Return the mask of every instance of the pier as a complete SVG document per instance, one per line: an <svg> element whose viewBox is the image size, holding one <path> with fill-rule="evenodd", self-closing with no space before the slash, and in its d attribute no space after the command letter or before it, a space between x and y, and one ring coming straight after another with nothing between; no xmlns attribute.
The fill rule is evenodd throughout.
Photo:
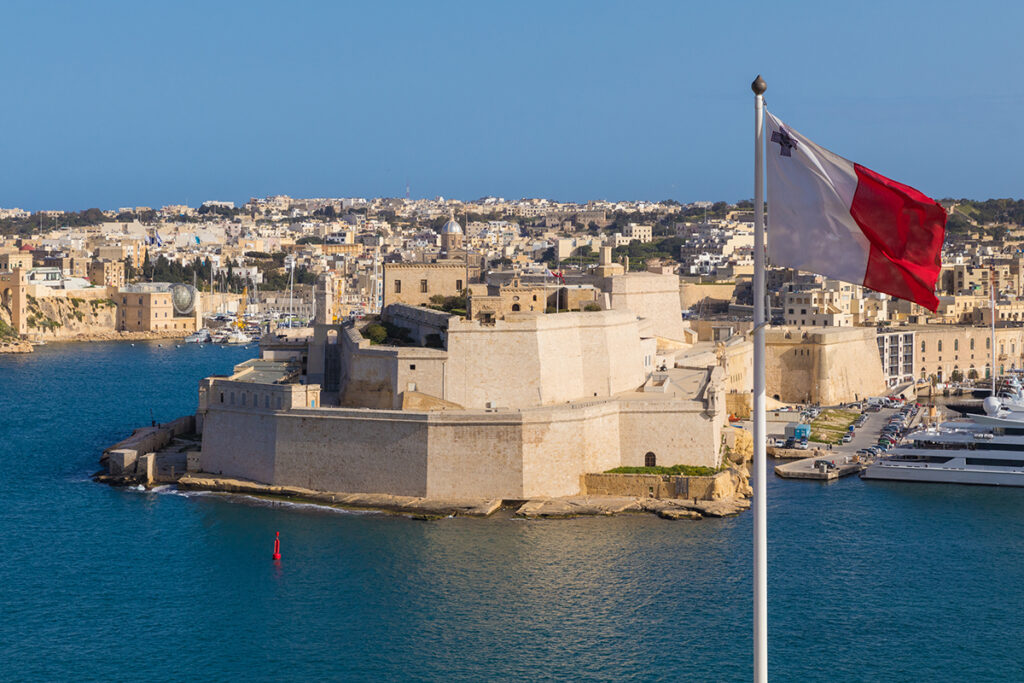
<svg viewBox="0 0 1024 683"><path fill-rule="evenodd" d="M792 479L809 479L829 481L860 472L867 464L864 460L855 456L835 454L825 451L816 455L798 460L776 465L775 472L780 477Z"/></svg>

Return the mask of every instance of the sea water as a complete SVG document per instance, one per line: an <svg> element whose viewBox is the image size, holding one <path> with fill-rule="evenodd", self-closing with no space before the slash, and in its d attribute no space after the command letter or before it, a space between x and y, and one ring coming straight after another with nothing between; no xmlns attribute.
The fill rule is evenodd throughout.
<svg viewBox="0 0 1024 683"><path fill-rule="evenodd" d="M745 681L751 678L751 514L699 521L668 521L645 515L522 522L503 513L491 519L457 518L426 522L381 514L356 513L242 497L112 488L89 481L103 448L153 420L166 421L195 410L198 381L255 355L254 349L138 342L49 345L28 356L0 356L0 669L2 680L424 680L428 681L557 680ZM832 484L771 478L768 484L770 673L775 681L1024 680L1024 490L871 482L848 478ZM275 531L281 534L283 560L270 558Z"/></svg>

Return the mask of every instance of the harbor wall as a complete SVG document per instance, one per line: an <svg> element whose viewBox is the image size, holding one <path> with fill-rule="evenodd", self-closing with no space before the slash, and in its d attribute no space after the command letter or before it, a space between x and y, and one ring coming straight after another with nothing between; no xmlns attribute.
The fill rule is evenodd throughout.
<svg viewBox="0 0 1024 683"><path fill-rule="evenodd" d="M576 495L580 490L580 475L589 472L600 472L622 465L643 464L645 452L656 451L659 465L683 464L717 466L721 451L717 413L708 413L702 401L677 401L673 407L612 400L562 405L521 411L477 411L453 410L422 412L336 408L301 408L279 412L213 403L206 409L200 465L203 472L243 478L274 485L299 486L320 490L450 498L517 498Z"/></svg>

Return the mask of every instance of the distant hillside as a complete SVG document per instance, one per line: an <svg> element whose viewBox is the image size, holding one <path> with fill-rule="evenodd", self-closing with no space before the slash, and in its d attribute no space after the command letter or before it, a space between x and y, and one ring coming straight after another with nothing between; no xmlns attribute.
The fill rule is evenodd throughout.
<svg viewBox="0 0 1024 683"><path fill-rule="evenodd" d="M950 198L941 202L948 207L954 206L947 223L948 230L952 232L961 232L989 225L1000 225L1020 226L1024 225L1024 200L1006 198L1002 199L989 199L984 201L965 199L954 200Z"/></svg>

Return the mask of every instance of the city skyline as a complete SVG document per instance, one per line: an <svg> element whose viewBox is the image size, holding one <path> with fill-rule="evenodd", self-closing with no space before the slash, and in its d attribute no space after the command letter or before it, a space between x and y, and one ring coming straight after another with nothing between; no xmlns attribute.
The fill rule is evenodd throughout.
<svg viewBox="0 0 1024 683"><path fill-rule="evenodd" d="M1013 171L1022 127L1014 112L1024 93L1019 83L1005 79L1005 65L1018 63L1022 50L1012 33L1018 8L1001 6L999 23L983 3L966 16L950 3L905 3L897 8L868 5L843 10L799 3L769 14L752 4L728 7L684 7L661 2L633 12L611 3L560 3L554 6L481 7L469 3L344 7L314 2L283 13L277 5L141 7L123 1L53 8L13 3L0 10L0 19L15 29L0 50L10 67L3 80L15 104L0 112L4 166L0 206L37 210L198 203L211 198L241 202L251 196L404 196L407 183L413 198L544 197L560 200L737 200L751 197L752 99L747 85L759 71L768 82L768 104L794 128L881 172L900 177L934 197L1017 197Z"/></svg>

